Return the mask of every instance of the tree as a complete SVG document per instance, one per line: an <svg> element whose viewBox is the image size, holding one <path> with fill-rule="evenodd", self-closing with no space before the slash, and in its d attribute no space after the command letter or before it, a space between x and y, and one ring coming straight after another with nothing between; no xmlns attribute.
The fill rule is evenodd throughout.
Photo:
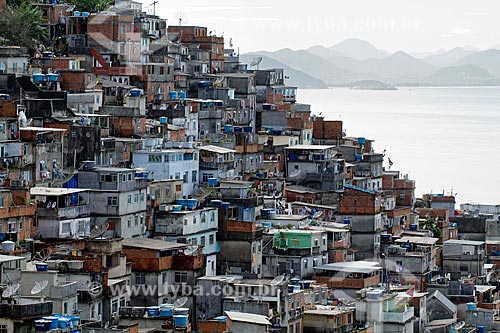
<svg viewBox="0 0 500 333"><path fill-rule="evenodd" d="M71 4L75 6L75 10L83 12L88 12L95 13L100 11L104 11L106 8L114 3L114 0L70 0Z"/></svg>
<svg viewBox="0 0 500 333"><path fill-rule="evenodd" d="M28 1L13 1L12 4L1 10L0 15L0 29L1 43L5 45L11 45L32 48L40 44L40 40L47 32L46 28L41 26L42 18L42 13L38 8L34 7Z"/></svg>
<svg viewBox="0 0 500 333"><path fill-rule="evenodd" d="M440 238L442 235L441 231L437 225L437 223L436 219L432 218L428 218L424 220L419 222L419 226L421 229L425 229L429 230L433 233L433 237L436 238Z"/></svg>

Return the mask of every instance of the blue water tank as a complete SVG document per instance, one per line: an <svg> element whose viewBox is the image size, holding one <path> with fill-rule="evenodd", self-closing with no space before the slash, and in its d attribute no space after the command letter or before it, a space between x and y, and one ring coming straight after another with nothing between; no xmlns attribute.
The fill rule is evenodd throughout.
<svg viewBox="0 0 500 333"><path fill-rule="evenodd" d="M221 208L229 208L230 206L230 202L222 202L221 204Z"/></svg>
<svg viewBox="0 0 500 333"><path fill-rule="evenodd" d="M159 307L157 306L150 306L152 307L147 307L147 311L148 317L158 317L159 315Z"/></svg>
<svg viewBox="0 0 500 333"><path fill-rule="evenodd" d="M79 11L74 11L73 14L75 16L81 16L81 12Z"/></svg>
<svg viewBox="0 0 500 333"><path fill-rule="evenodd" d="M356 154L356 161L361 161L362 159L362 155L360 154Z"/></svg>
<svg viewBox="0 0 500 333"><path fill-rule="evenodd" d="M482 333L486 332L486 326L482 325L477 325L479 326L476 326L477 333Z"/></svg>
<svg viewBox="0 0 500 333"><path fill-rule="evenodd" d="M198 87L203 88L209 87L208 86L208 81L201 81L199 82L198 83Z"/></svg>
<svg viewBox="0 0 500 333"><path fill-rule="evenodd" d="M358 143L363 145L364 143L365 145L366 139L363 137L359 137L358 139Z"/></svg>
<svg viewBox="0 0 500 333"><path fill-rule="evenodd" d="M410 224L410 229L411 231L415 231L418 230L418 224Z"/></svg>
<svg viewBox="0 0 500 333"><path fill-rule="evenodd" d="M129 93L131 97L139 97L141 94L141 90L139 89L131 89Z"/></svg>
<svg viewBox="0 0 500 333"><path fill-rule="evenodd" d="M166 117L161 117L159 118L160 124L167 124L168 122L168 118Z"/></svg>
<svg viewBox="0 0 500 333"><path fill-rule="evenodd" d="M178 95L176 91L171 91L167 94L169 95L169 99L174 100L175 98L176 100Z"/></svg>
<svg viewBox="0 0 500 333"><path fill-rule="evenodd" d="M89 17L90 13L88 12L82 12L81 15L83 17Z"/></svg>
<svg viewBox="0 0 500 333"><path fill-rule="evenodd" d="M243 128L241 127L234 127L234 131L235 133L239 133L243 132Z"/></svg>
<svg viewBox="0 0 500 333"><path fill-rule="evenodd" d="M272 104L265 103L263 104L262 105L262 109L265 110L271 110L272 106Z"/></svg>
<svg viewBox="0 0 500 333"><path fill-rule="evenodd" d="M35 266L36 266L36 270L40 272L43 272L48 271L48 264L46 263L36 263Z"/></svg>
<svg viewBox="0 0 500 333"><path fill-rule="evenodd" d="M56 82L58 80L59 76L59 74L51 73L46 75L48 81L51 82Z"/></svg>
<svg viewBox="0 0 500 333"><path fill-rule="evenodd" d="M233 130L233 126L231 125L225 125L224 128L224 133L231 133Z"/></svg>
<svg viewBox="0 0 500 333"><path fill-rule="evenodd" d="M467 303L467 311L475 311L477 310L477 306L476 303L472 302L468 302L470 303Z"/></svg>
<svg viewBox="0 0 500 333"><path fill-rule="evenodd" d="M244 132L249 133L251 133L253 129L251 126L245 126L244 128Z"/></svg>
<svg viewBox="0 0 500 333"><path fill-rule="evenodd" d="M218 179L216 178L208 178L208 180L207 181L209 186L217 186L218 184Z"/></svg>
<svg viewBox="0 0 500 333"><path fill-rule="evenodd" d="M180 91L178 95L180 97L178 98L185 99L187 96L185 91Z"/></svg>
<svg viewBox="0 0 500 333"><path fill-rule="evenodd" d="M174 320L174 326L187 327L188 320L188 316L186 315L175 315L173 316Z"/></svg>
<svg viewBox="0 0 500 333"><path fill-rule="evenodd" d="M33 81L36 82L42 82L45 76L44 74L39 73L37 74L33 74Z"/></svg>

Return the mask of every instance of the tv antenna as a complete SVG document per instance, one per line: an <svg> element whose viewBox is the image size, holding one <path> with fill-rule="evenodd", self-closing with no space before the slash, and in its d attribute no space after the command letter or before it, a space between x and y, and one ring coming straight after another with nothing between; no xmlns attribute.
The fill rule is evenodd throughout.
<svg viewBox="0 0 500 333"><path fill-rule="evenodd" d="M43 262L47 261L50 257L53 251L53 249L49 247L47 247L38 252L37 251L33 257L32 257L31 261L39 261Z"/></svg>
<svg viewBox="0 0 500 333"><path fill-rule="evenodd" d="M189 22L187 17L185 13L181 12L177 12L176 14L175 12L175 17L178 22L179 22L179 26L182 26L183 23L186 24Z"/></svg>
<svg viewBox="0 0 500 333"><path fill-rule="evenodd" d="M264 57L259 56L255 58L254 58L250 64L250 66L255 66L258 71L258 65L262 62L263 58Z"/></svg>
<svg viewBox="0 0 500 333"><path fill-rule="evenodd" d="M31 290L31 295L36 295L42 292L48 285L48 280L44 280L40 282L36 281L34 286Z"/></svg>
<svg viewBox="0 0 500 333"><path fill-rule="evenodd" d="M187 303L188 299L187 297L182 297L178 299L173 303L174 308L178 308L183 306Z"/></svg>

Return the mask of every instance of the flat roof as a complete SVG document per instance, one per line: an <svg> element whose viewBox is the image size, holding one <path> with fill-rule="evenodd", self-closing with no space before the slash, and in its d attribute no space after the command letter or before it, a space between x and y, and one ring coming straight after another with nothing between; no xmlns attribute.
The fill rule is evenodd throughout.
<svg viewBox="0 0 500 333"><path fill-rule="evenodd" d="M36 196L58 196L89 191L89 189L71 188L54 188L38 187L34 187L30 189L30 194Z"/></svg>
<svg viewBox="0 0 500 333"><path fill-rule="evenodd" d="M447 241L446 241L442 244L458 244L467 245L471 245L476 246L483 245L486 243L483 241L463 240L449 240Z"/></svg>
<svg viewBox="0 0 500 333"><path fill-rule="evenodd" d="M428 245L434 245L438 240L438 238L426 237L412 237L406 236L399 239L395 240L396 243L412 243Z"/></svg>
<svg viewBox="0 0 500 333"><path fill-rule="evenodd" d="M200 150L204 150L217 153L223 153L221 154L227 153L236 152L236 150L234 150L217 146L213 145L206 145L208 146L203 146L199 147Z"/></svg>
<svg viewBox="0 0 500 333"><path fill-rule="evenodd" d="M227 316L231 321L244 322L260 325L268 325L268 326L272 325L270 321L268 320L266 316L254 314L238 312L228 311L224 311Z"/></svg>
<svg viewBox="0 0 500 333"><path fill-rule="evenodd" d="M475 289L479 292L482 293L486 292L490 290L495 290L496 288L495 286L485 285L475 285Z"/></svg>
<svg viewBox="0 0 500 333"><path fill-rule="evenodd" d="M0 255L0 263L2 263L12 261L26 259L25 257L16 256L4 255Z"/></svg>
<svg viewBox="0 0 500 333"><path fill-rule="evenodd" d="M299 193L309 193L313 194L322 193L322 191L310 188L303 186L293 185L290 185L286 186L285 190L288 191Z"/></svg>
<svg viewBox="0 0 500 333"><path fill-rule="evenodd" d="M336 147L332 145L295 145L293 146L287 147L284 149L289 150L319 150L332 149Z"/></svg>
<svg viewBox="0 0 500 333"><path fill-rule="evenodd" d="M19 130L24 131L36 131L40 132L45 131L60 132L64 132L67 130L65 129L56 128L38 127L20 127Z"/></svg>
<svg viewBox="0 0 500 333"><path fill-rule="evenodd" d="M122 245L126 247L130 247L148 249L160 251L179 249L183 249L188 246L185 244L171 242L160 240L155 239L137 238L131 238L129 239L123 239Z"/></svg>
<svg viewBox="0 0 500 333"><path fill-rule="evenodd" d="M98 167L94 167L91 171L97 171L101 172L105 171L112 172L134 172L137 170L133 169L126 168L108 167L104 167L96 166Z"/></svg>
<svg viewBox="0 0 500 333"><path fill-rule="evenodd" d="M363 261L355 261L351 262L345 262L333 263L327 264L313 268L318 270L335 271L353 273L371 273L382 269L377 262Z"/></svg>

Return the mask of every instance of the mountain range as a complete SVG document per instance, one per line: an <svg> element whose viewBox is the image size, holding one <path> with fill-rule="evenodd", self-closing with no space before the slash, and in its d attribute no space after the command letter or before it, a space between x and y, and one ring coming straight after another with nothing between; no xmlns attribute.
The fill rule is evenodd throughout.
<svg viewBox="0 0 500 333"><path fill-rule="evenodd" d="M396 86L483 86L500 85L500 49L500 45L487 50L478 50L471 47L457 47L450 50L440 50L431 54L414 55L401 51L391 53L378 48L366 41L352 38L348 39L330 47L316 45L304 50L283 49L271 52L267 51L254 52L241 55L241 61L249 63L258 56L263 58L258 68L271 68L280 67L285 68L286 75L290 77L287 84L305 88L323 88L327 86L340 86L349 87L359 81L370 80L375 80Z"/></svg>

